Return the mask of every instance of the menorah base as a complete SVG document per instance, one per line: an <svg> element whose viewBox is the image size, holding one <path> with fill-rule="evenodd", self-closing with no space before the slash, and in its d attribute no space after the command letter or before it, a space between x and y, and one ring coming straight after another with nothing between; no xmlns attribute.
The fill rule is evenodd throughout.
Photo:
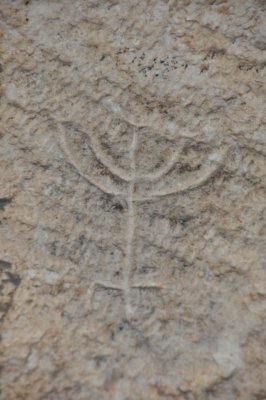
<svg viewBox="0 0 266 400"><path fill-rule="evenodd" d="M92 303L92 298L97 287L104 288L102 289L109 290L120 291L124 299L125 315L125 316L127 320L131 320L133 318L134 314L134 310L132 309L131 302L129 297L131 289L148 290L162 290L165 288L161 284L153 283L147 285L145 284L139 284L131 285L129 288L122 285L115 285L110 282L106 282L100 281L93 283L91 294L91 301Z"/></svg>

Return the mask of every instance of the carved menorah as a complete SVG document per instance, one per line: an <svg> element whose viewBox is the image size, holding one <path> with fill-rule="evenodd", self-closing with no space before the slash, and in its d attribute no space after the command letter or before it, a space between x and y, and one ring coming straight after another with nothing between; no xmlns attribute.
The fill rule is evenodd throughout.
<svg viewBox="0 0 266 400"><path fill-rule="evenodd" d="M71 164L83 178L103 192L115 196L121 196L127 203L127 225L125 260L125 265L123 273L123 281L121 285L117 285L106 281L98 281L93 283L92 296L96 286L120 291L123 295L126 319L131 319L133 315L133 311L130 300L130 292L132 288L147 289L164 289L164 287L156 282L152 282L132 284L133 243L135 235L135 216L135 202L151 201L154 198L188 191L203 185L212 178L223 165L221 153L210 154L201 169L194 173L193 179L183 183L176 180L174 167L178 160L179 152L176 148L169 160L161 167L153 172L142 175L137 173L136 166L136 152L138 148L139 136L139 131L138 127L134 127L129 153L130 168L129 172L107 160L96 139L94 139L81 130L75 130L76 135L76 139L66 135L65 129L62 126L61 139L61 146L68 159ZM89 151L89 156L84 160L81 149L82 147ZM170 179L171 183L167 182L166 176L171 175ZM87 171L87 162L91 164L91 168ZM78 140L78 146L79 150L74 150ZM73 129L71 126L67 129Z"/></svg>

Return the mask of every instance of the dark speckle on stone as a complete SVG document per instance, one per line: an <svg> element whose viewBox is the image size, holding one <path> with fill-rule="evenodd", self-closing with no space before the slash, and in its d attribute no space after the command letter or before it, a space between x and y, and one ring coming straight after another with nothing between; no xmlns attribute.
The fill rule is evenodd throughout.
<svg viewBox="0 0 266 400"><path fill-rule="evenodd" d="M265 51L266 49L266 37L265 40L259 40L255 41L254 46L260 50Z"/></svg>
<svg viewBox="0 0 266 400"><path fill-rule="evenodd" d="M4 260L0 260L0 269L10 269L12 265L10 262Z"/></svg>
<svg viewBox="0 0 266 400"><path fill-rule="evenodd" d="M11 273L12 272L6 272L6 273L8 277L8 279L6 279L14 285L16 286L20 286L19 285L21 281L21 277L20 279L19 275Z"/></svg>
<svg viewBox="0 0 266 400"><path fill-rule="evenodd" d="M0 198L0 210L4 210L5 206L11 203L12 202L12 198L5 197L7 198Z"/></svg>
<svg viewBox="0 0 266 400"><path fill-rule="evenodd" d="M119 211L123 211L124 207L120 204L119 203L115 203L112 207L112 210Z"/></svg>

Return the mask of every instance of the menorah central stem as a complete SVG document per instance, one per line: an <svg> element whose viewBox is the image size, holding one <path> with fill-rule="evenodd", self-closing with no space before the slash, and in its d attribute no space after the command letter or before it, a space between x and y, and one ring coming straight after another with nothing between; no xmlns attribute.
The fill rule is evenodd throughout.
<svg viewBox="0 0 266 400"><path fill-rule="evenodd" d="M132 178L129 184L128 190L127 203L128 209L127 232L126 260L124 279L125 306L126 316L129 320L131 318L133 311L130 302L130 293L132 269L132 263L133 255L132 257L133 250L133 246L135 230L135 217L134 194L136 174L135 155L137 144L137 132L134 132L132 143L130 149L131 170L131 174Z"/></svg>

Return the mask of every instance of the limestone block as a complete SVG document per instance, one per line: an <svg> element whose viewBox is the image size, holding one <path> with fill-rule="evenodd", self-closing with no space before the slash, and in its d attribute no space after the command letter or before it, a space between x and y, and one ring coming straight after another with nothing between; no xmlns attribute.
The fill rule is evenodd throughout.
<svg viewBox="0 0 266 400"><path fill-rule="evenodd" d="M1 400L266 400L266 244L265 238L266 196L265 69L266 65L265 0L0 0L0 77L1 87L0 110L0 239Z"/></svg>

